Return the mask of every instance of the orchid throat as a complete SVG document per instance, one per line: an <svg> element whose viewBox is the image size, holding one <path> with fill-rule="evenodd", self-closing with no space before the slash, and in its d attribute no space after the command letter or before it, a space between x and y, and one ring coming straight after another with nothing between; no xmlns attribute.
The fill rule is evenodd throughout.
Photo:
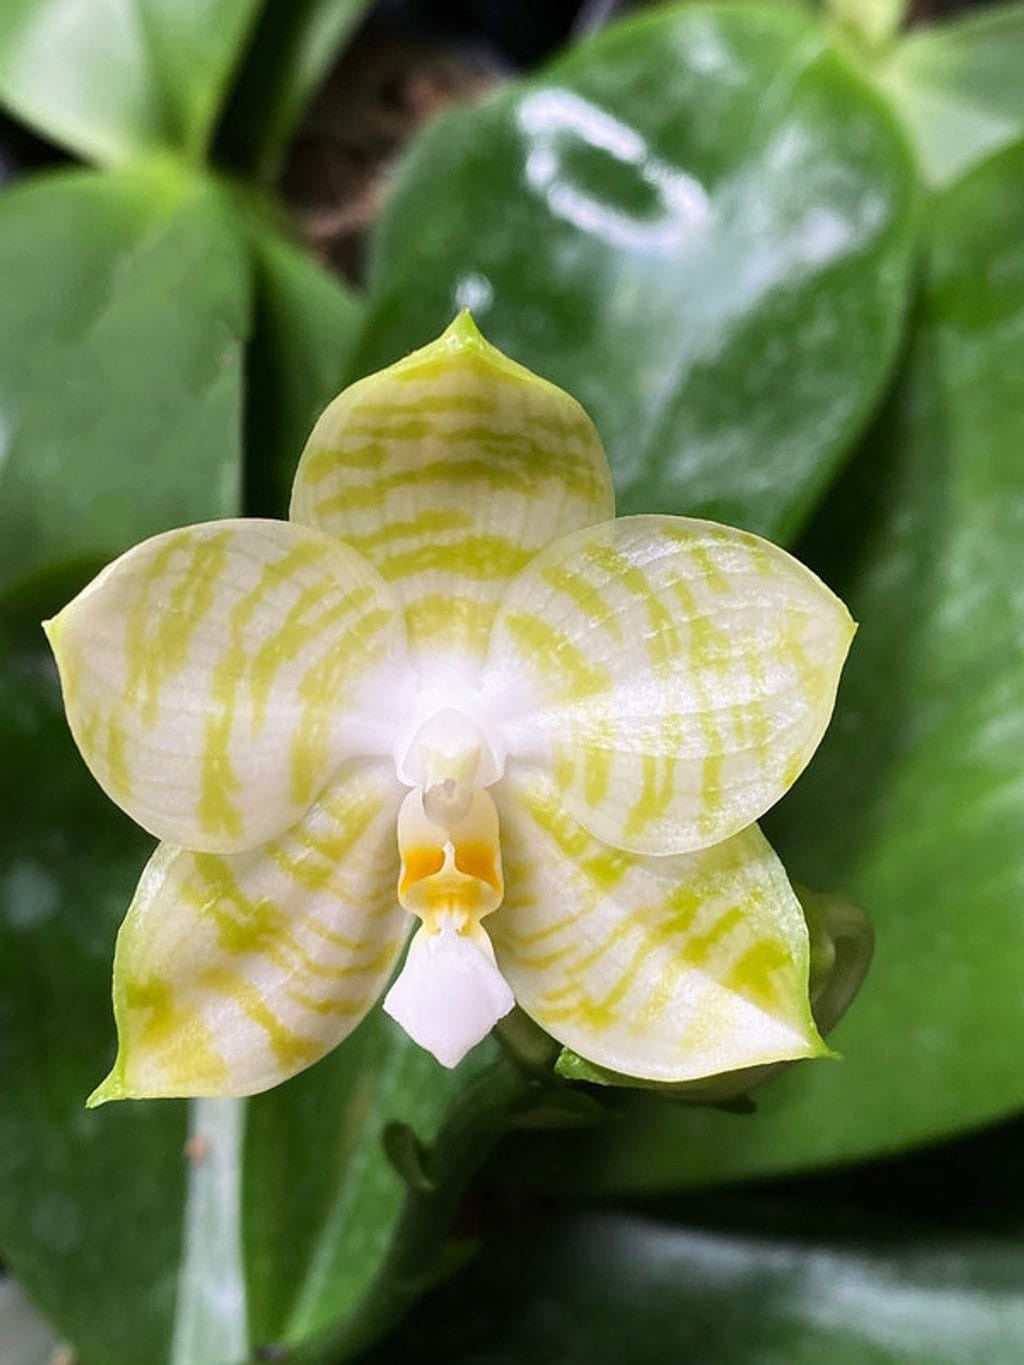
<svg viewBox="0 0 1024 1365"><path fill-rule="evenodd" d="M397 767L401 778L415 783L401 805L396 824L401 862L397 895L402 906L423 921L409 948L404 968L384 1000L384 1008L414 1040L448 1066L455 1065L514 1005L514 995L497 968L491 941L480 922L499 907L504 895L498 814L487 787L500 777L500 764L481 727L462 713L451 708L436 712L417 732Z"/></svg>

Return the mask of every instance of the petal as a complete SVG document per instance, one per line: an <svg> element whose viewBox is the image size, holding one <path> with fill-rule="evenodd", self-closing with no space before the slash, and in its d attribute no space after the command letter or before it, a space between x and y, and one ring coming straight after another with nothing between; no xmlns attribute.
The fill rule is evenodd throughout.
<svg viewBox="0 0 1024 1365"><path fill-rule="evenodd" d="M575 399L503 356L480 336L467 312L462 314L439 340L345 390L320 417L301 459L293 489L291 519L331 532L368 557L403 600L414 655L441 647L477 665L484 655L495 606L508 582L538 550L557 536L613 516L614 500L607 460L594 427Z"/></svg>
<svg viewBox="0 0 1024 1365"><path fill-rule="evenodd" d="M686 852L720 842L760 817L794 782L819 743L833 709L839 674L855 628L844 606L814 575L790 556L756 536L707 522L647 515L623 519L567 537L537 557L511 586L499 609L483 686L486 706L502 715L509 752L543 765L553 775L565 804L593 835L615 846L653 855Z"/></svg>
<svg viewBox="0 0 1024 1365"><path fill-rule="evenodd" d="M138 822L157 837L196 851L236 852L255 847L289 828L307 810L343 757L373 747L370 709L392 700L404 657L400 613L384 583L365 561L324 534L278 521L211 522L157 536L117 559L46 627L60 672L71 732L100 786Z"/></svg>
<svg viewBox="0 0 1024 1365"><path fill-rule="evenodd" d="M121 1098L168 1096L236 1096L260 1092L316 1061L349 1034L378 997L399 955L411 918L398 906L395 894L398 867L394 828L401 791L388 764L352 762L299 824L274 843L241 855L194 854L162 844L146 868L118 939L114 972L114 1003L119 1039L118 1056L111 1074L90 1099L92 1105Z"/></svg>
<svg viewBox="0 0 1024 1365"><path fill-rule="evenodd" d="M442 1065L453 1069L515 1005L513 994L497 968L492 947L485 931L478 927L475 933L459 933L448 918L437 931L421 927L411 942L405 966L385 998L383 1008L419 1046L430 1052Z"/></svg>
<svg viewBox="0 0 1024 1365"><path fill-rule="evenodd" d="M588 1060L617 1072L659 1081L683 1081L761 1063L827 1054L812 1020L808 998L808 934L800 907L778 860L755 825L715 847L691 854L654 858L613 850L593 839L560 805L558 792L545 778L512 771L497 788L508 887L504 905L487 921L498 963L520 1006L546 1031Z"/></svg>

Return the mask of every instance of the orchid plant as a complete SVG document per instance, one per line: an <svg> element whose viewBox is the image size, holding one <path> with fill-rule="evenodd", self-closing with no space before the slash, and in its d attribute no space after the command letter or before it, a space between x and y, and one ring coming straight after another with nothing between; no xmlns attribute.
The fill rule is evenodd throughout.
<svg viewBox="0 0 1024 1365"><path fill-rule="evenodd" d="M797 778L823 736L854 627L841 601L793 558L754 535L706 521L651 515L616 519L609 465L591 420L570 396L501 355L463 312L438 341L343 391L318 420L297 468L289 521L224 520L159 534L114 561L46 627L59 667L69 726L103 790L161 842L146 868L118 939L114 970L118 1059L89 1103L128 1097L246 1095L274 1086L344 1041L381 994L406 951L383 1007L414 1040L451 1068L517 1004L544 1030L585 1059L628 1076L673 1083L826 1051L809 1010L807 925L783 869L755 822Z"/></svg>

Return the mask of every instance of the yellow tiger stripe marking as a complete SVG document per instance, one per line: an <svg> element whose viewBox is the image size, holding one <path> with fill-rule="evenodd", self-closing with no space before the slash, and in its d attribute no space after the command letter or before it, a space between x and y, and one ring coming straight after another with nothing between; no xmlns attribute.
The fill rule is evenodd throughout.
<svg viewBox="0 0 1024 1365"><path fill-rule="evenodd" d="M778 980L775 973L794 965L792 957L780 943L762 939L751 945L725 976L722 983L726 988L734 991L769 1014L783 1011L787 1001L787 984Z"/></svg>
<svg viewBox="0 0 1024 1365"><path fill-rule="evenodd" d="M382 558L377 561L378 570L387 581L403 579L432 570L450 570L456 565L458 577L481 581L490 579L507 580L516 574L531 558L531 552L518 543L497 535L476 534L456 541L439 544L433 541Z"/></svg>
<svg viewBox="0 0 1024 1365"><path fill-rule="evenodd" d="M332 981L340 980L350 973L350 964L342 965L320 962L297 938L298 923L283 907L262 894L257 901L247 895L223 859L215 855L196 855L196 865L204 884L192 891L188 886L183 891L200 915L211 918L216 927L218 946L231 957L252 954L265 958L291 975L300 971L306 975ZM368 944L357 940L351 944L351 953L362 952Z"/></svg>
<svg viewBox="0 0 1024 1365"><path fill-rule="evenodd" d="M632 563L627 556L612 545L592 544L585 548L584 555L586 562L629 593L636 604L642 607L646 615L648 628L643 636L652 661L660 674L670 669L679 654L680 642L673 618L644 570ZM595 589L595 597L600 595Z"/></svg>
<svg viewBox="0 0 1024 1365"><path fill-rule="evenodd" d="M359 511L379 512L386 504L390 494L449 489L466 496L484 491L491 496L514 494L518 503L529 505L541 502L552 486L560 488L565 492L585 496L587 489L578 487L567 475L568 471L542 465L528 495L524 487L525 472L521 463L505 464L494 458L483 458L483 452L470 456L426 461L416 466L381 475L372 482L360 485L347 482L343 490L322 495L315 504L318 516L327 519L339 513L349 516ZM554 451L545 456L538 454L537 459L554 459Z"/></svg>
<svg viewBox="0 0 1024 1365"><path fill-rule="evenodd" d="M315 997L294 986L289 986L285 992L288 1000L313 1013L335 1017L352 1017L361 1013L365 1008L365 1002L360 1000L349 1000L333 995L325 999Z"/></svg>
<svg viewBox="0 0 1024 1365"><path fill-rule="evenodd" d="M600 805L607 795L615 756L614 747L602 748L588 746L584 751L583 795L588 804L592 806Z"/></svg>
<svg viewBox="0 0 1024 1365"><path fill-rule="evenodd" d="M673 759L644 754L640 758L642 776L640 793L626 816L625 834L631 840L651 824L664 818L671 807L675 793L675 780L676 764Z"/></svg>
<svg viewBox="0 0 1024 1365"><path fill-rule="evenodd" d="M503 625L518 646L556 689L559 697L580 698L609 686L610 680L606 670L593 666L583 651L573 643L567 634L538 616L524 612L506 612L503 617Z"/></svg>
<svg viewBox="0 0 1024 1365"><path fill-rule="evenodd" d="M130 797L132 789L132 776L126 750L126 738L124 728L112 711L107 718L107 741L105 757L109 782L116 795L123 801Z"/></svg>
<svg viewBox="0 0 1024 1365"><path fill-rule="evenodd" d="M595 1029L606 1029L622 1022L618 1016L619 1007L636 984L643 968L661 945L654 938L643 940L637 944L629 961L613 987L599 1000L588 1000L583 1015L588 1027ZM644 1024L649 1029L658 1022L649 1015L645 1020L635 1016L630 1022L638 1032Z"/></svg>
<svg viewBox="0 0 1024 1365"><path fill-rule="evenodd" d="M253 656L250 666L251 688L255 729L262 728L269 693L280 670L297 658L310 644L335 635L334 628L376 601L377 595L372 587L367 586L348 592L335 601L324 604L323 600L332 585L329 581L320 581L307 587L293 605L277 630L267 636ZM377 622L382 625L387 616L377 608Z"/></svg>
<svg viewBox="0 0 1024 1365"><path fill-rule="evenodd" d="M466 649L481 658L486 654L494 612L494 603L458 593L433 592L424 594L408 602L405 609L405 620L409 641L415 644L439 640L447 645L453 639L463 641Z"/></svg>
<svg viewBox="0 0 1024 1365"><path fill-rule="evenodd" d="M127 671L125 693L137 699L144 723L153 726L157 718L161 691L166 682L186 665L193 636L215 602L215 586L227 567L227 550L232 537L230 530L209 535L193 544L187 532L168 538L142 576L134 608L128 614L125 635ZM166 603L154 601L155 595L176 560L190 547L189 562L170 589Z"/></svg>
<svg viewBox="0 0 1024 1365"><path fill-rule="evenodd" d="M345 696L347 685L375 664L389 646L383 630L391 619L390 608L380 608L369 612L343 633L334 638L331 645L309 669L298 687L298 699L302 708L290 744L291 788L293 802L300 807L307 806L316 798L322 777L322 756L326 751L332 720L328 704L330 699Z"/></svg>
<svg viewBox="0 0 1024 1365"><path fill-rule="evenodd" d="M559 593L569 598L587 618L594 628L604 630L617 643L621 643L624 638L621 621L612 606L588 578L577 570L568 565L560 564L548 564L542 570L542 576L545 582Z"/></svg>
<svg viewBox="0 0 1024 1365"><path fill-rule="evenodd" d="M414 517L403 520L385 521L371 532L361 533L349 532L345 538L347 545L365 555L375 549L390 545L396 541L425 537L432 538L436 536L470 528L474 525L474 520L469 514L455 507L448 507L437 509L428 507L420 510Z"/></svg>
<svg viewBox="0 0 1024 1365"><path fill-rule="evenodd" d="M498 917L490 929L493 939L507 944L512 951L534 947L556 934L560 934L572 929L594 909L593 905L587 905L574 913L552 921L529 933L523 931L521 927L511 927L510 916ZM532 899L514 898L506 896L505 907L517 911L535 907L538 903Z"/></svg>
<svg viewBox="0 0 1024 1365"><path fill-rule="evenodd" d="M254 1024L264 1031L280 1066L289 1073L309 1064L321 1055L322 1047L317 1041L296 1033L284 1025L255 988L241 974L222 967L209 967L200 973L199 980L203 988L231 999Z"/></svg>
<svg viewBox="0 0 1024 1365"><path fill-rule="evenodd" d="M131 1015L130 1049L148 1053L163 1071L172 1088L198 1082L213 1087L224 1087L228 1080L227 1066L217 1050L210 1028L192 1014L188 1006L177 1002L172 985L156 975L143 979L127 978L120 983L124 1004ZM131 1094L131 1084L127 1074L127 1040L123 1039L109 1084L112 1090L119 1085Z"/></svg>
<svg viewBox="0 0 1024 1365"><path fill-rule="evenodd" d="M628 871L631 863L631 856L611 847L597 844L553 797L546 800L538 793L530 793L527 808L540 829L552 839L561 854L569 858L584 871L590 881L607 893L619 883Z"/></svg>
<svg viewBox="0 0 1024 1365"><path fill-rule="evenodd" d="M214 668L211 686L213 706L204 723L204 746L201 758L198 815L201 827L208 833L238 836L242 827L241 815L232 798L241 788L230 758L230 746L237 713L239 692L245 679L249 682L256 728L262 727L273 671L266 666L268 644L251 660L247 639L252 619L270 592L327 557L328 545L305 544L291 548L277 560L264 565L256 585L236 603L230 615L228 644ZM271 640L281 649L292 625L294 607ZM310 593L308 588L299 601Z"/></svg>

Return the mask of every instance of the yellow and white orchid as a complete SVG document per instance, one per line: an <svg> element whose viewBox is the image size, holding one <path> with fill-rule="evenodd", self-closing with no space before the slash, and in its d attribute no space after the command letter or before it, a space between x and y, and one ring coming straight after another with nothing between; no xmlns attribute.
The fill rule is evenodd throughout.
<svg viewBox="0 0 1024 1365"><path fill-rule="evenodd" d="M825 1051L809 1012L807 927L783 869L754 822L800 774L825 730L854 627L843 605L809 570L756 536L708 522L659 515L615 519L609 466L592 423L573 399L491 348L465 313L433 344L344 391L319 419L299 463L288 522L230 519L161 534L118 558L48 625L74 739L103 789L161 842L145 870L117 943L113 989L120 1045L115 1067L90 1102L126 1097L252 1094L284 1080L344 1040L385 988L416 919L421 922L383 1006L415 1040L452 1067L517 1003L549 1034L594 1063L631 1076L674 1082Z"/></svg>

